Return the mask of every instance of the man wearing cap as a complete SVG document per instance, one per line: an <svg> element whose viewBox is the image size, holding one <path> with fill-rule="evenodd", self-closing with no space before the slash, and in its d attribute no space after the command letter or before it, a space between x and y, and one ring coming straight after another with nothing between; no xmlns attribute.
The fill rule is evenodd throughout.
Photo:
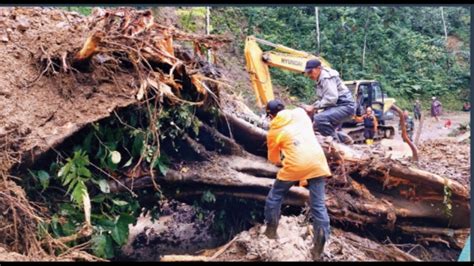
<svg viewBox="0 0 474 266"><path fill-rule="evenodd" d="M311 121L304 109L300 108L288 110L280 100L273 100L267 103L266 109L267 115L271 120L267 138L268 158L272 163L283 166L278 172L277 177L266 199L264 212L266 227L265 235L271 238L277 238L277 230L283 198L293 185L297 185L299 181L307 180L310 194L310 202L314 233L312 253L314 259L318 260L324 249L324 245L330 234L329 218L325 204L325 178L332 176L323 150L316 138Z"/></svg>
<svg viewBox="0 0 474 266"><path fill-rule="evenodd" d="M308 77L316 82L316 93L319 99L312 106L308 105L302 107L309 113L315 112L313 111L321 109L324 111L314 114L313 121L314 129L324 136L332 136L337 138L335 129L347 119L348 119L354 114L355 104L352 94L342 81L337 71L327 67L323 67L318 59L313 59L306 62L305 73Z"/></svg>

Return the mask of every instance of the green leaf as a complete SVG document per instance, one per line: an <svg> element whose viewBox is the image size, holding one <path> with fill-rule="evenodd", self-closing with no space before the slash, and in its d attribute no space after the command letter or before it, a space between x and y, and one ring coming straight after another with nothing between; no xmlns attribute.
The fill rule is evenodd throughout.
<svg viewBox="0 0 474 266"><path fill-rule="evenodd" d="M134 157L138 157L142 154L143 150L143 145L144 139L143 134L138 133L135 137L133 141L132 148L132 156Z"/></svg>
<svg viewBox="0 0 474 266"><path fill-rule="evenodd" d="M74 234L77 230L76 225L75 227L71 219L68 219L67 223L61 225L61 229L62 229L64 235L70 235Z"/></svg>
<svg viewBox="0 0 474 266"><path fill-rule="evenodd" d="M91 202L101 203L102 202L105 200L106 196L105 194L100 194L96 196L91 199Z"/></svg>
<svg viewBox="0 0 474 266"><path fill-rule="evenodd" d="M87 189L83 181L78 181L74 188L72 192L71 197L77 204L82 205L84 195L87 194Z"/></svg>
<svg viewBox="0 0 474 266"><path fill-rule="evenodd" d="M84 167L80 167L77 172L79 176L90 178L91 176L91 172L89 171L90 170Z"/></svg>
<svg viewBox="0 0 474 266"><path fill-rule="evenodd" d="M164 162L158 161L158 167L160 172L164 175L166 175L166 174L169 169L170 168L163 163Z"/></svg>
<svg viewBox="0 0 474 266"><path fill-rule="evenodd" d="M124 206L128 204L128 202L122 200L118 200L112 199L112 201L115 205L120 206Z"/></svg>
<svg viewBox="0 0 474 266"><path fill-rule="evenodd" d="M57 173L59 169L57 168L59 168L59 164L55 162L51 163L49 170L50 173Z"/></svg>
<svg viewBox="0 0 474 266"><path fill-rule="evenodd" d="M104 258L111 258L114 256L113 241L109 235L101 234L103 235L96 235L92 237L92 249L94 254L99 257Z"/></svg>
<svg viewBox="0 0 474 266"><path fill-rule="evenodd" d="M110 220L111 219L107 219L104 215L100 215L99 217L96 217L95 224L99 226L105 230L112 230L115 225L115 222ZM96 216L95 214L94 216Z"/></svg>
<svg viewBox="0 0 474 266"><path fill-rule="evenodd" d="M66 177L63 180L63 186L67 186L70 182L71 184L71 181L75 179L75 177L74 173L68 173Z"/></svg>
<svg viewBox="0 0 474 266"><path fill-rule="evenodd" d="M104 179L102 179L98 181L98 184L101 191L105 193L110 193L110 188L107 181Z"/></svg>
<svg viewBox="0 0 474 266"><path fill-rule="evenodd" d="M102 145L100 145L98 150L95 156L96 159L102 159L104 155L104 147L103 149Z"/></svg>
<svg viewBox="0 0 474 266"><path fill-rule="evenodd" d="M87 152L88 153L92 152L91 151L91 146L92 138L94 135L92 131L89 132L89 133L84 139L82 146Z"/></svg>
<svg viewBox="0 0 474 266"><path fill-rule="evenodd" d="M48 173L46 171L40 170L39 172L38 170L37 176L43 188L43 192L49 185L50 177Z"/></svg>
<svg viewBox="0 0 474 266"><path fill-rule="evenodd" d="M59 219L57 215L56 214L52 216L51 223L51 228L54 234L58 237L62 236L61 231L59 224Z"/></svg>
<svg viewBox="0 0 474 266"><path fill-rule="evenodd" d="M71 164L70 163L66 163L59 171L58 173L58 177L62 177L67 175L69 173L71 166Z"/></svg>
<svg viewBox="0 0 474 266"><path fill-rule="evenodd" d="M169 167L167 165L168 160L167 159L164 154L157 159L156 160L153 167L154 168L158 167L159 170L161 174L166 175L166 174L169 169Z"/></svg>
<svg viewBox="0 0 474 266"><path fill-rule="evenodd" d="M135 220L134 218L129 215L125 214L121 214L117 221L115 226L113 230L112 231L112 237L117 244L121 245L125 244L128 238L129 230L129 224L132 224Z"/></svg>

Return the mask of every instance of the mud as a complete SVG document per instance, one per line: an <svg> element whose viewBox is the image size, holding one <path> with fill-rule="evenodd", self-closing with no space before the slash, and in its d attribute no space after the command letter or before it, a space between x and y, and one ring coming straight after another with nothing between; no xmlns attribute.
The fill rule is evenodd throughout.
<svg viewBox="0 0 474 266"><path fill-rule="evenodd" d="M133 80L131 76L125 73L117 73L115 78L117 82L95 78L91 73L70 73L58 72L49 76L45 73L41 76L43 67L41 63L45 55L60 54L65 53L70 56L78 50L86 38L87 30L87 19L77 14L63 11L59 9L41 8L0 8L0 24L8 37L8 41L0 43L0 73L4 73L0 83L0 146L7 146L9 150L32 159L37 155L43 152L79 130L83 126L107 116L116 108L136 102L134 98L135 90L130 85Z"/></svg>
<svg viewBox="0 0 474 266"><path fill-rule="evenodd" d="M428 140L449 137L450 133L460 125L470 123L470 112L445 112L439 117L440 121L437 121L433 118L431 116L429 112L423 112L424 118L422 132L420 136L420 143ZM400 131L398 129L398 118L396 115L393 120L389 121L388 124L393 126L398 130L396 130L394 139L402 140ZM419 120L415 120L415 130L413 134L413 139L416 136L419 124ZM444 124L448 118L451 120L452 124L450 129L444 127Z"/></svg>
<svg viewBox="0 0 474 266"><path fill-rule="evenodd" d="M139 218L136 226L130 226L130 233L128 242L122 249L122 255L117 260L123 259L127 260L146 261L158 261L162 255L173 254L194 254L199 251L217 246L220 238L214 234L211 227L213 223L214 213L210 211L196 208L186 204L172 200L163 203L161 216L157 221L152 221L150 215L144 215Z"/></svg>
<svg viewBox="0 0 474 266"><path fill-rule="evenodd" d="M266 227L262 225L258 225L237 235L233 243L220 255L214 260L221 261L312 261L310 250L312 243L311 227L309 223L305 221L305 216L300 215L298 216L282 216L279 224L278 231L279 238L275 240L267 238L263 233ZM434 248L431 252L417 245L409 244L396 245L388 241L384 244L378 243L367 238L363 238L353 233L344 231L336 228L332 228L331 236L325 246L324 252L322 256L322 261L391 261L412 259L425 260L446 260L446 250ZM403 257L400 253L401 249L414 257ZM459 254L451 254L447 256L455 257Z"/></svg>
<svg viewBox="0 0 474 266"><path fill-rule="evenodd" d="M470 169L471 164L470 143L459 143L453 138L446 138L444 139L434 139L425 141L418 147L420 154L420 160L419 164L420 168L429 170L429 171L456 181L464 185L468 189L470 189L470 176L471 178Z"/></svg>

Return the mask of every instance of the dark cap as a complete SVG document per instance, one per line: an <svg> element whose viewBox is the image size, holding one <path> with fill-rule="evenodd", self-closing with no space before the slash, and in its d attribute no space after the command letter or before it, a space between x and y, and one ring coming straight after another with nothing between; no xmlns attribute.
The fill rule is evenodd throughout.
<svg viewBox="0 0 474 266"><path fill-rule="evenodd" d="M316 68L320 66L321 66L321 62L317 59L312 59L306 62L305 70L305 73L309 71L314 68Z"/></svg>
<svg viewBox="0 0 474 266"><path fill-rule="evenodd" d="M275 116L278 112L285 109L285 106L282 101L278 99L273 99L275 100L272 100L267 103L266 110L267 116L271 114L271 115Z"/></svg>

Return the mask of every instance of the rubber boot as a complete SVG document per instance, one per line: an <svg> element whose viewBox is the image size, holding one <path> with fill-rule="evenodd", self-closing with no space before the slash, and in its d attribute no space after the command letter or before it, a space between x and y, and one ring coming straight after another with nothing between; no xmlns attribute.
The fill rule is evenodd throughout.
<svg viewBox="0 0 474 266"><path fill-rule="evenodd" d="M267 224L266 229L264 233L268 238L273 239L277 239L278 237L277 232L278 224Z"/></svg>
<svg viewBox="0 0 474 266"><path fill-rule="evenodd" d="M324 248L326 240L324 234L323 228L319 228L319 230L314 234L313 243L313 247L311 250L312 259L317 261L321 259L321 256L324 250Z"/></svg>

